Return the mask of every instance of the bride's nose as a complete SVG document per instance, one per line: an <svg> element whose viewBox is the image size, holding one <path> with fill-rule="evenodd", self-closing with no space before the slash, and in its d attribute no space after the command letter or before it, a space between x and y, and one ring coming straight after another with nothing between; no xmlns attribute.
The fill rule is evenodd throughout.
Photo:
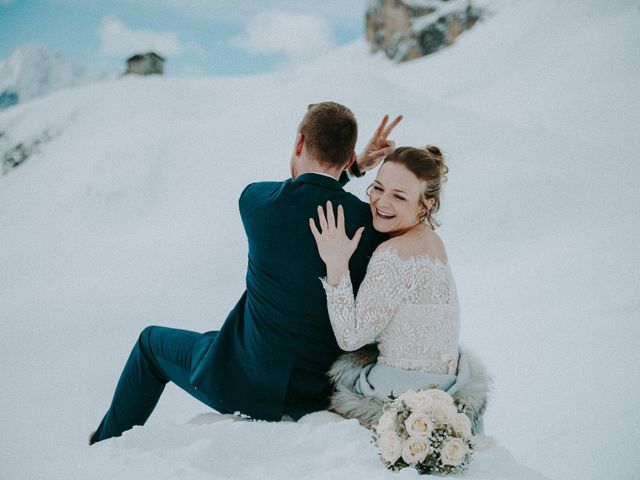
<svg viewBox="0 0 640 480"><path fill-rule="evenodd" d="M378 201L378 204L380 204L380 206L391 206L392 202L392 198L386 192L382 195L381 195Z"/></svg>

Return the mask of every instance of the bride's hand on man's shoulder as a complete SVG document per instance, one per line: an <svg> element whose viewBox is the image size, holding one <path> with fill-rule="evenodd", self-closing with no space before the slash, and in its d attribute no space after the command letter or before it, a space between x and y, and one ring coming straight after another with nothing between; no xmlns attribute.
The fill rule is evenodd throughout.
<svg viewBox="0 0 640 480"><path fill-rule="evenodd" d="M341 266L348 265L348 261L356 249L364 231L364 227L360 227L351 239L347 236L345 229L345 218L343 206L338 204L337 211L337 215L335 215L332 203L329 200L326 205L326 212L320 204L317 208L318 213L319 229L313 218L309 218L309 225L317 245L320 256L328 268L334 266Z"/></svg>

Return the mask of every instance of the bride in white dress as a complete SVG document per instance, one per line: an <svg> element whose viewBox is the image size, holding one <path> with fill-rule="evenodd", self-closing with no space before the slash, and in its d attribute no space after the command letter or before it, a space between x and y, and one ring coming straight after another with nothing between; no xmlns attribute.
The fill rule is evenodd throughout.
<svg viewBox="0 0 640 480"><path fill-rule="evenodd" d="M444 390L450 390L458 378L460 312L455 283L442 240L435 231L437 224L433 217L440 207L441 189L447 178L448 168L438 147L429 146L422 149L407 147L398 148L386 158L368 192L375 230L389 234L390 238L379 246L372 256L364 279L355 298L347 264L360 239L362 227L349 239L345 231L344 210L338 205L336 216L329 201L326 210L318 206L319 228L311 218L310 227L318 246L319 253L327 268L327 276L322 282L326 292L329 317L338 344L343 350L352 351L376 342L380 353L377 362L365 370L353 387L357 393L384 401L391 392L397 395L403 391L436 384Z"/></svg>

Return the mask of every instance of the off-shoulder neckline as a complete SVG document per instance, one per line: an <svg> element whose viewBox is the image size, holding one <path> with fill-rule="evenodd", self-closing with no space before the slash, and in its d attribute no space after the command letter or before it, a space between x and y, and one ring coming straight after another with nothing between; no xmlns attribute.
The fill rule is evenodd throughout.
<svg viewBox="0 0 640 480"><path fill-rule="evenodd" d="M445 267L449 266L448 259L444 261L437 257L427 253L409 256L407 257L402 256L395 247L389 246L383 246L383 247L375 251L372 256L383 255L387 254L395 257L399 260L406 263L426 263L430 265Z"/></svg>

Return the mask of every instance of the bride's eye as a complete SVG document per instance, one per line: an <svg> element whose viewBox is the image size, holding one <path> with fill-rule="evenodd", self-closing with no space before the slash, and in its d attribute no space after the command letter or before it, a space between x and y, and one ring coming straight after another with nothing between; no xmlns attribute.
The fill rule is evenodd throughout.
<svg viewBox="0 0 640 480"><path fill-rule="evenodd" d="M407 199L399 195L396 195L394 196L400 200L404 201Z"/></svg>

